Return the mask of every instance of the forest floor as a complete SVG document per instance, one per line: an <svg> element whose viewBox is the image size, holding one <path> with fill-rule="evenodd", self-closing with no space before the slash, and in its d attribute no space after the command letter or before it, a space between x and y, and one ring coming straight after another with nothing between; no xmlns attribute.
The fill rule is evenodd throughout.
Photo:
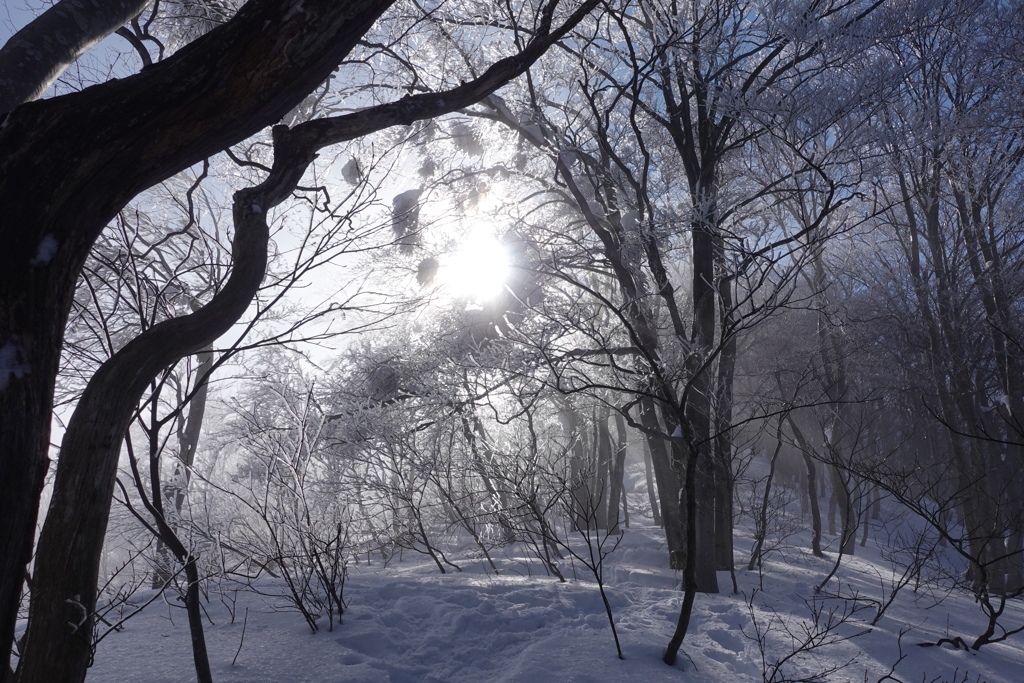
<svg viewBox="0 0 1024 683"><path fill-rule="evenodd" d="M378 556L351 566L344 593L349 609L331 631L324 617L316 634L280 599L284 587L271 579L257 584L264 596L222 584L210 589L205 627L214 679L220 682L473 683L576 683L689 681L695 683L765 681L801 681L937 683L1018 683L1024 679L1024 632L976 651L918 644L961 635L969 644L986 626L981 610L970 596L942 589L943 582L926 570L919 585L907 584L873 627L878 601L888 597L894 575L885 541L894 536L879 524L854 557L844 557L839 571L817 595L813 589L828 573L836 557L832 547L819 559L803 549L810 543L806 530L776 536L762 570L746 571L746 561L735 571L739 592L733 594L730 573L719 572L720 594L699 594L681 658L672 668L660 660L676 622L681 601L679 573L667 568L663 533L635 513L616 550L605 562L606 585L625 659L619 660L597 585L585 568L566 559L559 564L568 582L547 576L538 562L502 555L499 576L465 554L451 556L464 570L440 574L429 558L406 551L383 566ZM181 604L169 598L156 602L100 643L88 683L194 681L187 620ZM999 622L1009 629L1024 625L1024 608L1013 600ZM749 536L737 533L737 563L752 545ZM809 638L814 639L810 650L798 648ZM827 597L839 593L853 600Z"/></svg>

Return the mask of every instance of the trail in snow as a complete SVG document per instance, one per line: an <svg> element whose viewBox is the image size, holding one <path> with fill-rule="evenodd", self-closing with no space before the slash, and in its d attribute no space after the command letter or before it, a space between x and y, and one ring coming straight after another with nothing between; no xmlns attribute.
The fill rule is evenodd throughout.
<svg viewBox="0 0 1024 683"><path fill-rule="evenodd" d="M661 530L633 526L608 564L608 589L626 660L618 660L596 584L583 578L563 584L542 574L535 562L528 577L526 564L506 560L505 576L484 575L481 565L465 566L466 572L442 575L420 558L393 561L389 566L354 566L345 592L350 606L341 624L312 635L298 614L279 611L282 600L238 591L234 619L216 591L210 592L206 630L214 675L217 682L274 682L416 683L420 682L577 683L689 681L698 683L762 681L762 656L754 635L749 595L760 627L768 629L766 658L769 665L791 652L793 639L802 637L814 584L827 573L835 556L820 560L796 547L807 539L798 536L786 553L775 553L762 573L739 571L740 594L699 595L680 663L670 668L659 659L675 624L681 599L677 573L666 568ZM967 597L951 595L936 605L941 595L923 587L916 593L906 587L876 627L868 627L888 567L871 548L857 548L861 556L845 559L838 576L825 590L859 595L863 609L835 632L841 639L870 628L866 635L823 646L810 656L791 659L776 677L809 677L839 666L831 681L877 681L904 654L894 674L900 682L951 681L967 672L969 682L1019 683L1024 677L1024 635L973 653L946 647L918 648L915 643L950 635L975 636L984 629L979 608ZM91 683L138 681L165 683L194 680L186 617L180 605L159 603L102 642L87 680ZM1006 625L1024 625L1024 612L1016 602L1007 608ZM240 643L245 609L249 608L244 641L235 666L230 665ZM842 609L843 602L825 600L824 609ZM723 592L731 585L727 572L719 574ZM271 581L259 585L270 593L281 588ZM737 548L746 547L750 539L738 538Z"/></svg>

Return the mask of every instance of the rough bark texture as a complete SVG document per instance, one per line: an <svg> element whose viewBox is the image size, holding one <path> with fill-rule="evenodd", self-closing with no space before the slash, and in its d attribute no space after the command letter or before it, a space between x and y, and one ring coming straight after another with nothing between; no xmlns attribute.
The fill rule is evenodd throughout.
<svg viewBox="0 0 1024 683"><path fill-rule="evenodd" d="M711 398L714 386L711 368L704 365L706 358L711 354L715 342L717 297L714 288L714 245L717 231L714 188L715 174L713 166L691 183L691 195L698 218L692 223L692 275L691 279L693 314L691 338L696 351L688 361L688 369L693 379L686 402L686 418L693 431L695 448L697 485L696 489L697 535L696 581L699 592L718 593L716 567L714 450L712 441L713 409Z"/></svg>

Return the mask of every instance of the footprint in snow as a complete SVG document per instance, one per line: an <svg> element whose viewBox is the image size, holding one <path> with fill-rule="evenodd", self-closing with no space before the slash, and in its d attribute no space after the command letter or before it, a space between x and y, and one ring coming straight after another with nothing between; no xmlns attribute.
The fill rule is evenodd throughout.
<svg viewBox="0 0 1024 683"><path fill-rule="evenodd" d="M733 632L721 629L714 629L707 632L708 637L710 638L723 648L736 653L744 652L745 648L745 644L742 638Z"/></svg>

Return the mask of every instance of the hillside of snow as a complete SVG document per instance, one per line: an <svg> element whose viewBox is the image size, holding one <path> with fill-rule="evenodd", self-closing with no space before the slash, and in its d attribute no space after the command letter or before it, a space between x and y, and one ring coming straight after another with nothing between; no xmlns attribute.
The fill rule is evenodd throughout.
<svg viewBox="0 0 1024 683"><path fill-rule="evenodd" d="M942 577L923 574L903 587L874 627L878 604L888 599L894 578L884 543L892 530L877 524L855 558L844 557L838 572L817 595L813 587L827 575L836 557L830 549L823 560L805 551L807 531L777 541L760 572L745 570L751 539L738 531L736 546L738 593L733 593L729 572L719 572L720 595L699 595L681 659L671 668L659 659L675 625L682 597L679 574L666 568L663 532L635 514L616 549L604 562L605 581L625 659L619 660L594 576L569 558L560 563L566 584L546 575L538 562L510 554L501 558L499 576L453 548L452 560L464 570L440 574L430 559L407 551L384 566L378 556L351 566L344 593L349 609L330 631L325 617L314 635L299 614L288 610L282 584L270 579L254 585L261 595L226 582L209 585L206 634L215 680L224 682L467 683L576 683L690 681L695 683L765 681L894 681L908 683L1018 683L1024 679L1024 633L972 652L949 645L918 647L918 643L962 636L968 643L985 629L985 618L970 596L944 590ZM169 592L100 643L89 683L136 681L167 683L195 680L185 611ZM1008 629L1024 626L1024 612L1018 600L1009 602L999 622ZM138 594L137 603L154 595Z"/></svg>

